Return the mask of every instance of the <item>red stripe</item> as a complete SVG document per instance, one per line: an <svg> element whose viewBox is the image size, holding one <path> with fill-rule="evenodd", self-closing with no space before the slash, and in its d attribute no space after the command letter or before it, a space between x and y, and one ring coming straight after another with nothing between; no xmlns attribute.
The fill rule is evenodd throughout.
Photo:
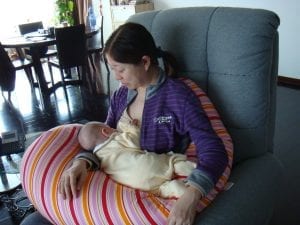
<svg viewBox="0 0 300 225"><path fill-rule="evenodd" d="M51 158L49 161L48 165L46 167L44 174L48 174L48 172L52 163L57 156L65 147L70 141L73 137L76 130L76 127L73 127L71 132L69 136L66 140L55 153ZM47 215L53 220L53 219L50 214L47 205L46 207L45 196L45 188L46 177L48 176L43 176L41 186L41 190L42 202L43 206L46 211Z"/></svg>
<svg viewBox="0 0 300 225"><path fill-rule="evenodd" d="M152 225L157 225L157 224L153 219L148 212L148 211L144 205L141 199L140 192L141 191L135 190L137 201L141 209L144 214L144 215Z"/></svg>
<svg viewBox="0 0 300 225"><path fill-rule="evenodd" d="M206 94L202 92L196 95L199 97L206 97ZM200 101L202 100L200 99L199 99ZM194 92L196 91L195 89ZM200 90L199 89L199 91L200 91Z"/></svg>
<svg viewBox="0 0 300 225"><path fill-rule="evenodd" d="M72 217L73 217L73 221L74 221L76 225L80 225L80 224L77 219L74 207L73 200L71 199L70 198L69 203L70 209Z"/></svg>
<svg viewBox="0 0 300 225"><path fill-rule="evenodd" d="M108 184L109 178L110 177L106 176L103 186L102 195L102 200L101 198L102 202L103 210L105 217L110 225L114 225L112 220L109 214L108 208L107 205L106 196Z"/></svg>

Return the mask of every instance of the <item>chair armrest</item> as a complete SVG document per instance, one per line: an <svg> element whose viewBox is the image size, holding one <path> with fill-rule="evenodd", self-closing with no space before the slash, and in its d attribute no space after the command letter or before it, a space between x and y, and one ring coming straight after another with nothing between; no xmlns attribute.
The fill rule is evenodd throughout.
<svg viewBox="0 0 300 225"><path fill-rule="evenodd" d="M273 213L273 211L281 193L282 188L281 186L283 178L283 167L273 154L268 153L258 157L246 160L236 165L232 171L230 181L234 183L233 187L229 190L219 194L219 195L211 205L207 209L200 213L196 220L195 224L200 225L268 225Z"/></svg>

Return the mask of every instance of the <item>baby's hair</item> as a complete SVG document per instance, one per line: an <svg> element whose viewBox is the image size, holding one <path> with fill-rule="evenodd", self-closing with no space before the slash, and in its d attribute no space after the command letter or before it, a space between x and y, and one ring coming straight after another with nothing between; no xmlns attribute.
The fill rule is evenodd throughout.
<svg viewBox="0 0 300 225"><path fill-rule="evenodd" d="M90 148L86 148L87 143L91 144L92 142L92 148L94 147L94 143L96 136L91 134L95 134L92 129L96 128L94 127L99 125L103 126L107 126L106 124L101 122L95 121L90 121L92 122L88 122L82 126L79 130L77 134L77 137L82 148L88 150L93 150ZM88 125L88 129L87 127ZM86 133L83 133L84 132Z"/></svg>

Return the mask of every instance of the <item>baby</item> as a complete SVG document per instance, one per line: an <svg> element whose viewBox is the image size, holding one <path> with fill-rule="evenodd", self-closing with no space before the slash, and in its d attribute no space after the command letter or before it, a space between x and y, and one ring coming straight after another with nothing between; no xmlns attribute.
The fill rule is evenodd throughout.
<svg viewBox="0 0 300 225"><path fill-rule="evenodd" d="M119 183L133 188L151 192L164 198L179 197L185 192L186 184L181 180L172 180L175 175L182 176L188 176L196 166L196 164L187 160L186 156L182 154L159 154L145 151L140 149L139 140L139 128L133 124L125 126L119 131L99 122L90 122L82 126L78 135L78 139L80 144L84 149L93 151L101 162L101 169L114 180Z"/></svg>

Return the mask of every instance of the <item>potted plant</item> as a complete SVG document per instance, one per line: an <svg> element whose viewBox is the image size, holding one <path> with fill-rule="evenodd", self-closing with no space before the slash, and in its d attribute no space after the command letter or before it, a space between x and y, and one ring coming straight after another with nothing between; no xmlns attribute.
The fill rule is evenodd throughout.
<svg viewBox="0 0 300 225"><path fill-rule="evenodd" d="M61 24L62 23L68 23L68 25L74 25L74 15L73 17L74 9L74 0L56 0L55 5L56 3L56 9L57 7L56 14L57 12L56 17L57 23Z"/></svg>

